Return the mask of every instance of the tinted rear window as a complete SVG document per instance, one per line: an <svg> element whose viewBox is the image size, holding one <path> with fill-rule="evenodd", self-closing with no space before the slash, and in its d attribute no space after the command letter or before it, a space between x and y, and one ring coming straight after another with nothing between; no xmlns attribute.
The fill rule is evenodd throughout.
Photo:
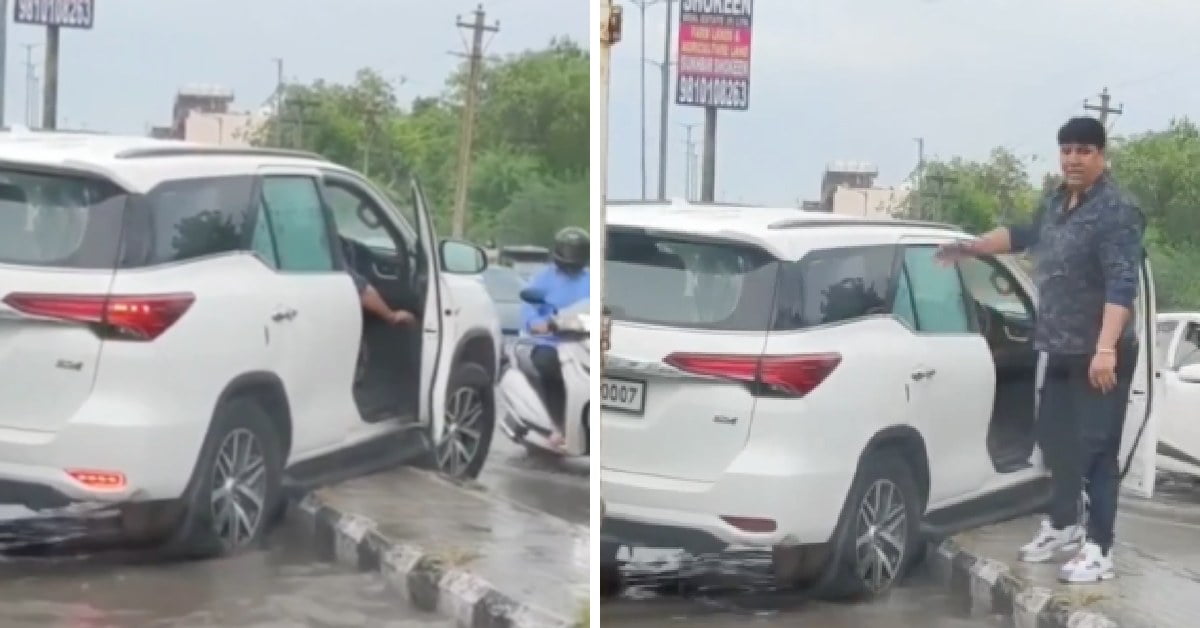
<svg viewBox="0 0 1200 628"><path fill-rule="evenodd" d="M840 322L891 312L891 297L894 269L897 262L897 248L889 245L849 247L812 251L796 262L785 262L781 271L774 326L775 330L787 330Z"/></svg>
<svg viewBox="0 0 1200 628"><path fill-rule="evenodd" d="M0 263L27 266L89 269L114 268L119 249L122 219L127 197L115 185L102 181L66 175L52 175L0 170Z"/></svg>
<svg viewBox="0 0 1200 628"><path fill-rule="evenodd" d="M251 176L211 177L166 181L132 203L127 232L123 265L129 267L149 266L186 260L249 248L255 213L255 179Z"/></svg>
<svg viewBox="0 0 1200 628"><path fill-rule="evenodd" d="M607 247L605 301L614 319L691 328L746 331L767 329L770 321L777 263L773 258L761 250L729 241L708 241L670 236L609 230Z"/></svg>

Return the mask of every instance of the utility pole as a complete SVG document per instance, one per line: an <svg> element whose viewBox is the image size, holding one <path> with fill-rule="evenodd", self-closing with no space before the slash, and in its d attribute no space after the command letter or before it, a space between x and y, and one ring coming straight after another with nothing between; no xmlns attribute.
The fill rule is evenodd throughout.
<svg viewBox="0 0 1200 628"><path fill-rule="evenodd" d="M705 202L713 202L715 198L715 157L716 151L717 107L711 106L705 106L704 134L701 181L701 200Z"/></svg>
<svg viewBox="0 0 1200 628"><path fill-rule="evenodd" d="M1098 112L1100 122L1108 129L1108 115L1110 113L1119 115L1123 114L1123 104L1115 108L1110 107L1111 97L1106 86L1099 95L1101 103L1100 105L1092 105L1086 99L1083 105L1084 109Z"/></svg>
<svg viewBox="0 0 1200 628"><path fill-rule="evenodd" d="M482 67L483 39L485 32L499 32L499 23L489 26L484 24L485 14L482 5L478 5L474 13L474 22L465 22L459 17L456 23L459 28L471 29L473 34L470 52L466 55L469 69L466 98L462 118L462 127L459 140L458 169L453 214L452 232L454 237L461 238L465 231L466 206L469 183L472 146L478 96L478 89Z"/></svg>
<svg viewBox="0 0 1200 628"><path fill-rule="evenodd" d="M701 125L696 123L680 123L680 126L684 127L686 131L685 151L685 199L690 202L695 200L695 190L694 167L695 145L692 132L694 128Z"/></svg>
<svg viewBox="0 0 1200 628"><path fill-rule="evenodd" d="M29 128L37 128L36 113L38 109L37 97L38 83L36 72L36 64L33 59L33 50L41 44L23 44L25 51L25 62L26 70L24 123Z"/></svg>
<svg viewBox="0 0 1200 628"><path fill-rule="evenodd" d="M666 0L666 14L664 40L664 49L661 67L660 120L659 155L659 173L658 198L661 202L666 200L667 156L667 148L668 124L670 97L669 91L670 83L671 49L673 23L673 5L675 0Z"/></svg>
<svg viewBox="0 0 1200 628"><path fill-rule="evenodd" d="M60 41L60 27L56 25L47 25L46 30L46 52L44 68L45 76L43 102L43 128L49 130L57 129L57 108ZM3 19L7 19L6 13Z"/></svg>
<svg viewBox="0 0 1200 628"><path fill-rule="evenodd" d="M277 81L274 96L274 115L275 121L274 128L272 129L274 137L272 142L276 147L281 147L283 143L282 123L284 118L284 93L285 89L284 72L284 59L276 57L272 59L276 66Z"/></svg>
<svg viewBox="0 0 1200 628"><path fill-rule="evenodd" d="M914 200L916 205L913 209L918 217L923 214L923 198L922 193L925 165L925 141L923 137L913 138L917 145L918 159L915 180L915 191Z"/></svg>
<svg viewBox="0 0 1200 628"><path fill-rule="evenodd" d="M6 53L8 45L7 39L9 14L8 9L8 0L0 0L0 128L5 128L5 116L7 75L6 71L7 65L7 58Z"/></svg>
<svg viewBox="0 0 1200 628"><path fill-rule="evenodd" d="M640 79L639 86L639 102L640 142L639 146L640 160L640 173L641 199L645 200L647 196L646 132L646 124L645 99L646 95L645 82L646 48L646 30L645 19L647 6L658 0L630 0L638 6L640 14L639 24L640 28L640 60L639 75Z"/></svg>

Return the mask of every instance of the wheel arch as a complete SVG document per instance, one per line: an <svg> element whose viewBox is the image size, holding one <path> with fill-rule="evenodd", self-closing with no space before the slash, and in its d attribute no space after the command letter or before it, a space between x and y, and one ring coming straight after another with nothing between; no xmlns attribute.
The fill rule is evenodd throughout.
<svg viewBox="0 0 1200 628"><path fill-rule="evenodd" d="M922 508L927 507L930 495L931 479L927 450L923 437L914 427L907 425L893 425L878 431L868 442L861 452L858 463L858 468L862 467L863 462L871 455L883 451L896 451L912 469L920 494Z"/></svg>
<svg viewBox="0 0 1200 628"><path fill-rule="evenodd" d="M276 373L265 371L254 371L241 374L231 380L222 391L214 408L214 413L227 402L233 398L247 396L259 402L270 417L280 439L285 461L290 457L293 435L293 426L289 400L281 378Z"/></svg>
<svg viewBox="0 0 1200 628"><path fill-rule="evenodd" d="M497 375L498 354L495 338L488 330L481 328L472 328L462 335L458 341L451 363L451 369L457 368L462 362L470 362L478 364L486 370L490 379L494 382Z"/></svg>

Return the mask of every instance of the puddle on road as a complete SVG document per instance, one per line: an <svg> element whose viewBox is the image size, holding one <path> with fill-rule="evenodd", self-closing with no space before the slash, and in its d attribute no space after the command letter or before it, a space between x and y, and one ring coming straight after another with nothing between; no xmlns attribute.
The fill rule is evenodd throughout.
<svg viewBox="0 0 1200 628"><path fill-rule="evenodd" d="M901 626L920 626L924 628L991 628L1005 625L1000 617L969 618L965 610L954 605L947 589L924 570L918 569L898 588L885 598L869 603L833 603L805 600L802 594L775 587L769 574L770 558L763 552L734 552L720 556L694 557L677 552L642 550L630 555L624 549L618 559L630 561L625 572L632 584L619 599L606 602L602 608L602 624L625 628L660 628L673 625L693 627L724 626L749 619L764 627L805 625L823 628L895 628ZM693 582L704 582L702 586L680 587L680 573L687 573Z"/></svg>
<svg viewBox="0 0 1200 628"><path fill-rule="evenodd" d="M268 549L229 559L180 563L130 566L120 554L85 559L25 560L0 563L0 626L11 628L341 628L368 626L383 628L449 628L453 623L435 616L421 615L401 603L377 575L356 572L319 560L304 532L290 523L273 534Z"/></svg>

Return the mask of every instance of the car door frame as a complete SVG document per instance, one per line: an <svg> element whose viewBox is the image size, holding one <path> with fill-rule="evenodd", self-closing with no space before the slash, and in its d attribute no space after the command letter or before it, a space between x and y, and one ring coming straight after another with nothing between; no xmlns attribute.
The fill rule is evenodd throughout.
<svg viewBox="0 0 1200 628"><path fill-rule="evenodd" d="M413 195L413 216L407 216L376 186L364 177L354 172L335 168L322 168L323 173L355 183L383 208L388 219L402 236L408 235L406 228L411 230L415 240L410 243L414 260L421 255L425 256L426 288L424 298L424 311L418 322L422 327L420 387L418 391L417 424L427 429L431 446L436 446L435 437L443 434L445 419L445 396L449 381L449 368L443 368L447 342L451 335L446 333L447 317L453 312L444 306L443 284L437 241L424 192L415 176L409 179L407 188ZM418 271L414 266L414 281Z"/></svg>
<svg viewBox="0 0 1200 628"><path fill-rule="evenodd" d="M346 380L347 385L344 389L330 390L327 399L314 410L297 408L298 404L289 399L292 414L293 452L299 461L322 455L342 446L360 423L359 416L353 401L351 382L353 381L355 362L351 360L346 373L339 373L334 381ZM353 281L345 270L346 263L337 239L337 231L328 200L324 193L322 169L317 166L268 164L259 167L255 172L257 193L256 204L263 202L265 181L272 177L298 177L309 178L313 181L322 206L322 213L334 268L329 274L343 274L348 294L353 293ZM304 274L275 268L276 276L287 283ZM297 333L289 333L285 338L284 356L290 353L288 346L307 339L297 337ZM361 333L361 315L357 315L358 326L352 326L354 338L353 345L356 354ZM310 434L318 434L315 440L308 438ZM285 388L289 378L284 376ZM280 365L286 374L286 365ZM278 245L276 241L276 254L278 257ZM306 315L301 311L297 317ZM331 337L334 332L326 330Z"/></svg>
<svg viewBox="0 0 1200 628"><path fill-rule="evenodd" d="M1140 497L1149 498L1153 496L1157 473L1158 420L1154 411L1154 398L1159 379L1155 377L1154 350L1157 320L1156 291L1151 263L1147 254L1143 253L1139 271L1138 301L1140 319L1139 364L1131 386L1119 456L1121 485ZM1145 375L1140 382L1137 376L1140 370ZM1126 443L1131 443L1126 452Z"/></svg>
<svg viewBox="0 0 1200 628"><path fill-rule="evenodd" d="M952 465L949 469L934 461L935 457L945 451L935 452L928 442L929 434L923 434L929 449L930 473L929 509L935 509L978 493L996 475L987 452L986 437L994 405L995 386L993 381L992 398L988 399L976 422L980 428L980 437L971 444L972 450L977 450L979 463L966 469L966 463ZM928 341L948 337L965 340L973 338L986 355L986 373L994 378L995 366L992 354L984 338L978 332L976 323L970 315L971 310L967 289L959 268L955 264L952 268L958 280L970 329L967 333L933 332L909 328L916 338ZM908 272L906 252L910 248L923 248L934 247L953 240L953 234L912 233L907 231L897 240L898 272ZM941 380L926 379L907 383L916 386L940 385ZM926 418L924 403L918 401L912 408ZM950 419L943 417L951 425L964 425L960 419ZM925 418L924 425L937 429L940 425ZM972 459L968 452L963 451L958 460ZM946 485L945 478L956 478L957 484ZM913 284L911 276L908 280L912 292ZM949 445L944 449L954 449ZM921 395L919 390L913 394Z"/></svg>

